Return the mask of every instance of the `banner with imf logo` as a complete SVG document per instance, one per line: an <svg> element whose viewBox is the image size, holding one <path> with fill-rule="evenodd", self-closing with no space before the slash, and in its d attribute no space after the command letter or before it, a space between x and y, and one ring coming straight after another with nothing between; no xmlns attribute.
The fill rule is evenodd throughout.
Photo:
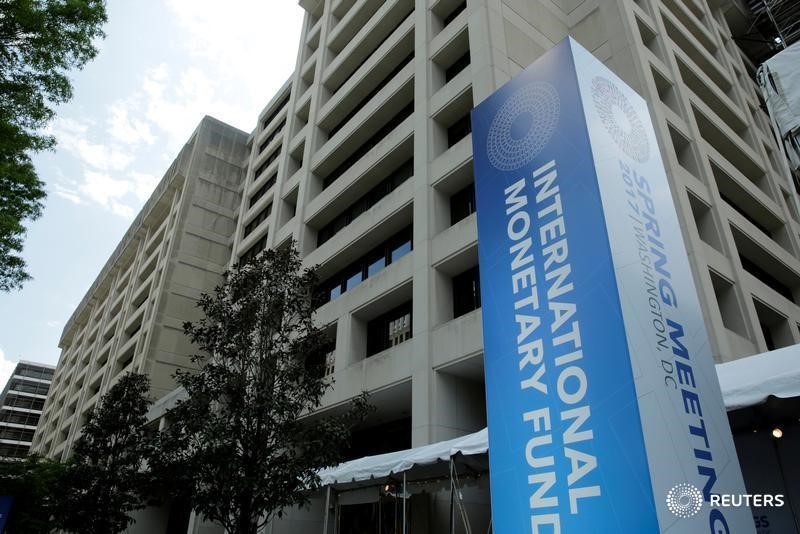
<svg viewBox="0 0 800 534"><path fill-rule="evenodd" d="M496 534L605 532L644 533L754 533L750 509L713 507L711 495L745 493L679 224L645 101L574 40L566 39L472 110L490 455L493 527Z"/></svg>

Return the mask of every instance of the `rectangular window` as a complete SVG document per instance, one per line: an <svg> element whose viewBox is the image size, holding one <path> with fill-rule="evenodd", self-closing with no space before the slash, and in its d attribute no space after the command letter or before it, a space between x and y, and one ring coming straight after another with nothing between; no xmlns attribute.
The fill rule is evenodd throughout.
<svg viewBox="0 0 800 534"><path fill-rule="evenodd" d="M327 188L359 160L377 145L408 117L413 113L415 103L411 102L399 111L387 122L379 129L363 144L359 147L343 162L332 171L323 181L323 189Z"/></svg>
<svg viewBox="0 0 800 534"><path fill-rule="evenodd" d="M266 148L275 138L278 135L282 132L286 124L286 119L283 119L275 128L271 134L266 138L259 148L259 153L263 152Z"/></svg>
<svg viewBox="0 0 800 534"><path fill-rule="evenodd" d="M744 270L748 272L781 295L790 301L794 302L793 294L790 288L770 274L754 262L742 255L739 256Z"/></svg>
<svg viewBox="0 0 800 534"><path fill-rule="evenodd" d="M398 187L413 175L413 157L402 164L376 186L357 200L341 214L318 231L317 238L317 246L320 246L327 241Z"/></svg>
<svg viewBox="0 0 800 534"><path fill-rule="evenodd" d="M0 422L34 426L38 424L40 416L39 414L26 412L17 412L4 409L5 410L0 410Z"/></svg>
<svg viewBox="0 0 800 534"><path fill-rule="evenodd" d="M410 225L345 268L321 283L320 287L322 294L323 304L338 297L343 293L353 288L363 281L374 275L412 250L412 228Z"/></svg>
<svg viewBox="0 0 800 534"><path fill-rule="evenodd" d="M467 113L447 129L448 141L448 148L452 147L459 141L471 133L471 125L470 114Z"/></svg>
<svg viewBox="0 0 800 534"><path fill-rule="evenodd" d="M272 204L269 204L257 214L253 220L248 223L245 227L243 237L246 237L250 234L266 220L271 213Z"/></svg>
<svg viewBox="0 0 800 534"><path fill-rule="evenodd" d="M445 71L445 81L446 83L450 81L459 73L469 66L471 61L469 49L461 56L452 63Z"/></svg>
<svg viewBox="0 0 800 534"><path fill-rule="evenodd" d="M391 252L390 262L395 262L405 255L411 251L411 242L409 239L408 241L404 241L395 247Z"/></svg>
<svg viewBox="0 0 800 534"><path fill-rule="evenodd" d="M473 182L453 195L450 199L451 221L451 226L467 217L476 211L476 204L474 182Z"/></svg>
<svg viewBox="0 0 800 534"><path fill-rule="evenodd" d="M369 322L367 326L367 357L371 356L407 340L412 338L412 303L409 301L377 318Z"/></svg>
<svg viewBox="0 0 800 534"><path fill-rule="evenodd" d="M453 291L453 302L454 318L461 316L474 310L481 307L479 268L476 266L454 277L452 281Z"/></svg>
<svg viewBox="0 0 800 534"><path fill-rule="evenodd" d="M278 158L281 152L281 146L277 146L274 150L264 161L256 170L254 176L254 180L258 178L266 169L272 163Z"/></svg>
<svg viewBox="0 0 800 534"><path fill-rule="evenodd" d="M270 233L267 233L253 245L241 256L239 262L241 266L255 259L258 254L266 248L267 238Z"/></svg>
<svg viewBox="0 0 800 534"><path fill-rule="evenodd" d="M350 290L363 281L363 275L361 269L348 278L346 282L346 290Z"/></svg>
<svg viewBox="0 0 800 534"><path fill-rule="evenodd" d="M414 58L413 52L407 56L388 74L373 88L373 90L358 102L349 113L334 126L329 130L329 138L332 137L343 127L385 86Z"/></svg>
<svg viewBox="0 0 800 534"><path fill-rule="evenodd" d="M0 439L16 441L31 442L33 437L34 431L29 429L7 428L0 428Z"/></svg>
<svg viewBox="0 0 800 534"><path fill-rule="evenodd" d="M11 391L16 391L33 394L42 395L46 395L49 389L49 384L36 383L15 379L10 382L9 389Z"/></svg>
<svg viewBox="0 0 800 534"><path fill-rule="evenodd" d="M332 89L332 96L336 94L341 87L343 87L358 70L373 54L383 43L391 37L400 25L412 15L410 13L397 23L391 30L387 32L384 38L380 42L376 43L364 57L360 64L354 68L341 84Z"/></svg>
<svg viewBox="0 0 800 534"><path fill-rule="evenodd" d="M443 20L443 26L446 27L462 12L466 9L467 5L466 0L455 7Z"/></svg>
<svg viewBox="0 0 800 534"><path fill-rule="evenodd" d="M368 277L372 276L381 270L386 267L386 261L385 257L381 255L373 260L367 267L367 275Z"/></svg>
<svg viewBox="0 0 800 534"><path fill-rule="evenodd" d="M277 177L277 173L268 178L266 181L250 198L248 208L250 208L261 198L275 185Z"/></svg>
<svg viewBox="0 0 800 534"><path fill-rule="evenodd" d="M287 105L289 101L290 95L287 95L278 105L275 109L262 123L262 128L267 128L272 121L283 109Z"/></svg>

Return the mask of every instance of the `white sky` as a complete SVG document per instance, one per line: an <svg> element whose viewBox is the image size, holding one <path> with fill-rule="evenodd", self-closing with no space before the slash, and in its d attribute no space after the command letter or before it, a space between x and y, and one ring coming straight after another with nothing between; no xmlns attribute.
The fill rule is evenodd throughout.
<svg viewBox="0 0 800 534"><path fill-rule="evenodd" d="M43 218L29 224L24 254L33 278L20 292L0 293L0 391L18 359L56 364L59 356L58 340L64 325L150 193L203 116L209 114L249 133L254 128L258 113L290 75L295 65L303 13L296 0L109 0L109 19L98 57L83 70L73 73L74 99L59 109L50 129L59 141L56 151L34 157L40 178L47 183L48 197Z"/></svg>

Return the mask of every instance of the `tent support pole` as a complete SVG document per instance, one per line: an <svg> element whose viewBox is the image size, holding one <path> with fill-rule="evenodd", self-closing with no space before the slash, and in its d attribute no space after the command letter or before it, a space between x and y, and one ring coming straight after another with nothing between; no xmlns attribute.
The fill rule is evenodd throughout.
<svg viewBox="0 0 800 534"><path fill-rule="evenodd" d="M450 460L450 468L449 472L450 488L450 515L449 520L450 524L449 529L449 534L454 534L455 524L454 517L455 513L454 506L454 495L453 472L453 458L451 455Z"/></svg>
<svg viewBox="0 0 800 534"><path fill-rule="evenodd" d="M407 494L407 480L406 473L404 470L403 475L403 510L402 508L403 514L402 533L407 534L407 512L406 508Z"/></svg>
<svg viewBox="0 0 800 534"><path fill-rule="evenodd" d="M329 485L326 490L326 496L324 513L323 534L328 534L328 523L329 523L331 492L331 486Z"/></svg>

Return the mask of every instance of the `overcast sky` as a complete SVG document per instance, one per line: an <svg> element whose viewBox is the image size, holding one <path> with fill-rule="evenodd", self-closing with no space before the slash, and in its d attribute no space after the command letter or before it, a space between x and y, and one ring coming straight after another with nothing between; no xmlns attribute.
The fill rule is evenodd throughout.
<svg viewBox="0 0 800 534"><path fill-rule="evenodd" d="M108 0L107 38L100 43L100 55L81 71L73 73L74 99L60 108L50 128L59 142L56 151L34 157L40 178L47 183L48 197L43 217L29 225L24 254L33 279L20 292L0 293L0 391L19 358L56 364L59 356L58 339L66 322L153 189L203 116L208 114L250 133L255 126L257 115L294 69L303 13L295 0Z"/></svg>

